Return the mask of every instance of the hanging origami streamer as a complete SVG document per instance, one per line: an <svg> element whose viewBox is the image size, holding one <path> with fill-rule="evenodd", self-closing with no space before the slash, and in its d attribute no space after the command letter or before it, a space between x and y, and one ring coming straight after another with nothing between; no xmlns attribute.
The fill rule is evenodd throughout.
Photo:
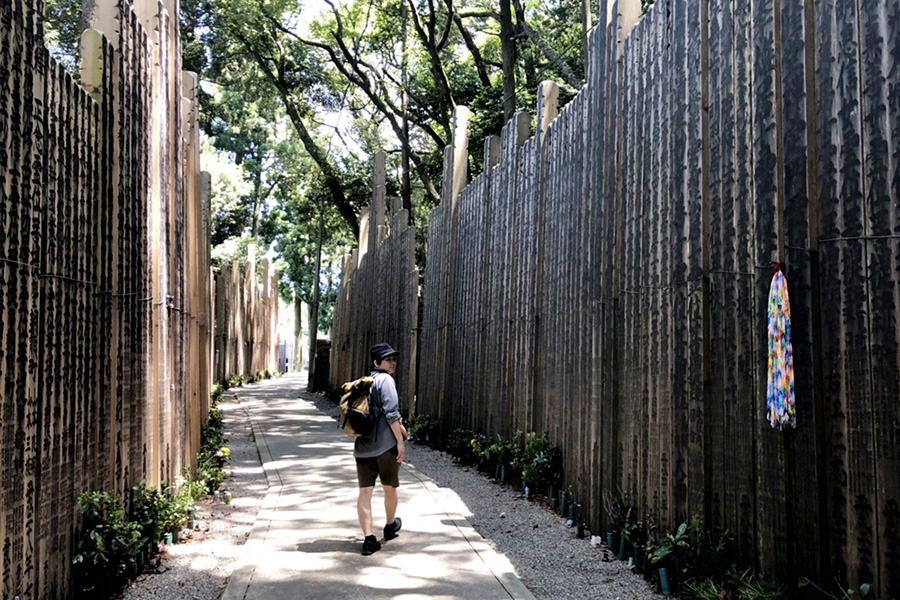
<svg viewBox="0 0 900 600"><path fill-rule="evenodd" d="M780 429L787 427L796 427L796 420L793 365L790 323L790 308L787 284L779 263L771 283L768 299L768 371L767 394L767 417L772 427Z"/></svg>

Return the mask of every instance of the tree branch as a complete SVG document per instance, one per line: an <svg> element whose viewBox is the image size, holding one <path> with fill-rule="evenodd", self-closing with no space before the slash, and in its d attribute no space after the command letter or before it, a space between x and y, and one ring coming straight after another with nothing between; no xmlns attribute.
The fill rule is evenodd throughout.
<svg viewBox="0 0 900 600"><path fill-rule="evenodd" d="M472 56L482 85L486 87L491 87L491 83L483 57L472 36L464 25L461 16L457 13L452 11L449 0L448 1L448 8L450 8L453 19L464 40L466 45Z"/></svg>
<svg viewBox="0 0 900 600"><path fill-rule="evenodd" d="M516 13L517 20L518 36L525 36L538 47L550 62L550 67L553 67L562 77L565 82L576 90L582 88L583 82L574 73L568 65L556 51L533 30L527 22L521 0L512 0Z"/></svg>

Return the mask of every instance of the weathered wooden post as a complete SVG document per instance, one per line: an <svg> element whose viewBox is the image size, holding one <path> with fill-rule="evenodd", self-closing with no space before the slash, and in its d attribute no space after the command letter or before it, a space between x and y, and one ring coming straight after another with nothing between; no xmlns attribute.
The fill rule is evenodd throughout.
<svg viewBox="0 0 900 600"><path fill-rule="evenodd" d="M439 289L427 291L438 304L438 320L437 324L434 373L436 398L432 400L437 409L438 416L445 425L447 408L445 402L447 394L450 361L449 357L452 302L455 255L456 214L458 196L468 179L468 127L470 112L467 107L457 106L453 113L451 137L451 144L445 148L444 159L444 173L442 189L443 219L443 232L439 277Z"/></svg>

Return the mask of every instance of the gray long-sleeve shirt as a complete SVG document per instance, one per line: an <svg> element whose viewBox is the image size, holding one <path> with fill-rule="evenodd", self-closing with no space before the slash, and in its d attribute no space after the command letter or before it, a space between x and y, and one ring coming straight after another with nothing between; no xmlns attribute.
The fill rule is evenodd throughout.
<svg viewBox="0 0 900 600"><path fill-rule="evenodd" d="M389 424L400 421L401 417L399 410L399 400L393 377L385 372L375 368L370 374L374 381L370 389L369 396L370 405L374 404L380 407L381 416L378 420L375 430L371 435L356 438L354 450L354 456L358 458L368 458L378 456L396 446L397 443Z"/></svg>

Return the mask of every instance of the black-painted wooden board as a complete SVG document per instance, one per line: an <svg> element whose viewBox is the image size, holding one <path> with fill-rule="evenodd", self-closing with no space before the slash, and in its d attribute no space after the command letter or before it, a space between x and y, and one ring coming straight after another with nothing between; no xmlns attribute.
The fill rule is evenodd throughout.
<svg viewBox="0 0 900 600"><path fill-rule="evenodd" d="M864 210L868 233L873 238L866 244L867 296L870 309L871 402L871 442L874 453L874 472L876 491L872 502L876 527L871 540L860 535L861 559L872 557L869 569L880 583L880 596L885 597L900 597L900 450L897 427L900 422L900 303L900 210L900 7L896 2L867 0L859 3L862 136L863 140Z"/></svg>
<svg viewBox="0 0 900 600"><path fill-rule="evenodd" d="M813 332L812 264L810 250L810 231L809 154L807 99L815 91L806 89L806 58L807 30L803 2L792 1L781 3L780 25L781 93L782 119L781 136L784 176L783 206L784 250L792 312L792 340L794 349L795 390L799 423L794 435L788 436L786 449L788 497L790 501L786 522L790 547L787 567L790 572L820 572L819 561L823 539L819 498L818 447L822 434L816 426L817 419L821 419L821 389L816 389L814 371L820 350ZM805 515L803 524L791 515Z"/></svg>
<svg viewBox="0 0 900 600"><path fill-rule="evenodd" d="M869 351L870 319L867 298L865 242L862 237L868 234L864 202L859 88L859 67L858 18L855 3L831 2L816 4L818 130L819 248L821 281L824 396L826 415L828 490L830 572L842 582L872 581L877 565L874 543L876 536L873 416L870 380L872 371Z"/></svg>
<svg viewBox="0 0 900 600"><path fill-rule="evenodd" d="M753 369L761 390L765 389L767 345L767 297L774 270L761 267L775 262L780 256L778 244L780 221L778 210L783 190L779 189L779 167L776 152L776 94L774 1L754 4L751 16L751 49L754 89L752 108L752 161L754 191L753 238L753 259L761 268L755 270L755 295L752 311L756 353ZM787 509L785 433L771 429L765 417L763 401L764 395L760 393L754 419L758 430L756 467L758 551L760 565L766 572L784 574L789 567L785 561L777 561L774 556L787 556L789 539ZM761 547L772 547L775 553L760 554Z"/></svg>

